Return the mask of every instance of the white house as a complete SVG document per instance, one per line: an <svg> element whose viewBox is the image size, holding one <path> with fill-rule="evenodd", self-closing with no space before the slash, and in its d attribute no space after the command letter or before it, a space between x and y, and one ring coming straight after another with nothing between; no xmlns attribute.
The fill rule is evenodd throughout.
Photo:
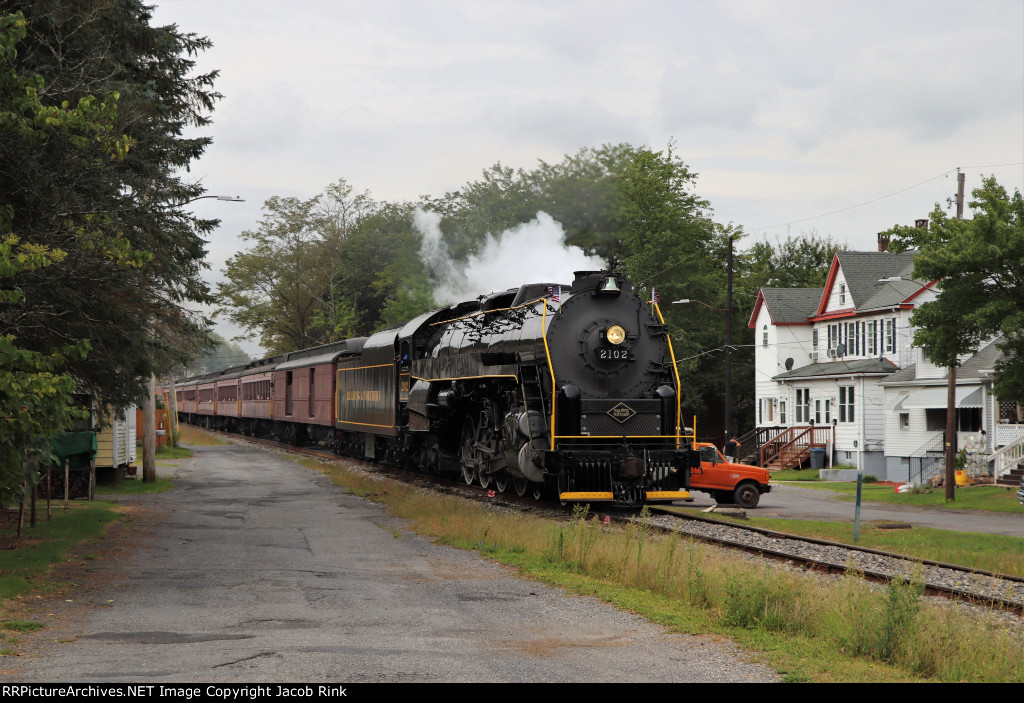
<svg viewBox="0 0 1024 703"><path fill-rule="evenodd" d="M937 469L935 458L941 455L945 425L947 369L931 364L922 350L914 346L910 317L916 306L936 298L935 282L912 279L914 252L842 252L835 254L824 289L761 289L748 325L755 329L756 425L785 428L831 425L831 462L862 467L865 473L892 480L922 480ZM999 404L992 393L992 373L999 354L994 341L961 362L957 375L958 447L972 443L989 451L1024 439L1024 426L1015 424L1016 404Z"/></svg>
<svg viewBox="0 0 1024 703"><path fill-rule="evenodd" d="M930 475L944 471L944 441L948 395L948 369L933 365L921 349L915 348L917 361L879 383L885 391L885 449L887 474L923 483ZM955 392L957 436L956 446L1001 455L1024 439L1024 427L1019 422L1017 403L1000 403L993 392L994 365L1003 357L997 346L1001 339L997 338L982 346L976 354L964 357L958 366ZM994 466L997 477L1011 467Z"/></svg>
<svg viewBox="0 0 1024 703"><path fill-rule="evenodd" d="M884 389L879 383L909 363L913 356L909 318L916 304L935 298L931 282L911 280L914 251L898 254L884 252L840 252L834 257L824 289L763 289L759 294L749 325L758 331L755 354L758 425L796 426L833 425L832 462L857 466L876 476L886 475Z"/></svg>

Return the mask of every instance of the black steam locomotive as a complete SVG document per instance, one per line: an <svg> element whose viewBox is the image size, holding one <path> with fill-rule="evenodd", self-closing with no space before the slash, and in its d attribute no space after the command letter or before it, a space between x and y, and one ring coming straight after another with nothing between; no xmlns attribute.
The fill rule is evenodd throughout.
<svg viewBox="0 0 1024 703"><path fill-rule="evenodd" d="M667 330L656 304L643 302L620 275L612 272L578 272L572 287L533 283L425 314L405 324L380 331L366 339L360 353L335 360L335 448L339 453L387 461L431 472L459 472L466 482L540 496L544 490L564 501L606 501L629 506L688 497L690 469L699 466L699 453L682 433L678 381Z"/></svg>

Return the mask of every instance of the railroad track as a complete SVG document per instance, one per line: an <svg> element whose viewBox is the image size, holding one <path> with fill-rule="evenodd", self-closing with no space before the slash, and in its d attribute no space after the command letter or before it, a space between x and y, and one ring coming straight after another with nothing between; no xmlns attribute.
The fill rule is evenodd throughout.
<svg viewBox="0 0 1024 703"><path fill-rule="evenodd" d="M649 523L659 528L683 533L704 541L792 563L807 569L833 574L853 571L869 580L888 583L893 579L922 579L927 594L963 600L1007 611L1024 617L1024 578L929 560L914 559L903 555L732 523L700 516L684 516L664 508L652 507Z"/></svg>
<svg viewBox="0 0 1024 703"><path fill-rule="evenodd" d="M681 515L668 509L652 506L648 523L657 529L682 533L708 543L739 550L796 565L804 569L833 574L845 574L852 571L868 580L887 583L894 579L922 579L927 594L966 601L1024 617L1024 578L929 560L912 559L903 555L732 523L701 516ZM284 445L273 441L220 432L234 439L292 453L345 462L415 485L439 487L438 477L405 471L388 466L337 456L328 451ZM502 494L457 480L443 482L444 490L479 502L492 503L497 499L503 504L523 510L543 512L551 516L567 518L567 510L558 505L520 498L513 493ZM601 507L616 522L627 522L641 519L636 511L611 510Z"/></svg>

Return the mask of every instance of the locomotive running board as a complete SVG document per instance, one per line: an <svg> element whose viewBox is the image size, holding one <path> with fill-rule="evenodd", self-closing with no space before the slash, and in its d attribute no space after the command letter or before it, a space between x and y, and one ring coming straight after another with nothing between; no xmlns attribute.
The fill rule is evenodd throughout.
<svg viewBox="0 0 1024 703"><path fill-rule="evenodd" d="M646 498L649 500L682 500L690 498L690 493L687 491L646 491Z"/></svg>
<svg viewBox="0 0 1024 703"><path fill-rule="evenodd" d="M614 501L614 496L612 492L564 492L559 494L560 500L567 501Z"/></svg>
<svg viewBox="0 0 1024 703"><path fill-rule="evenodd" d="M567 501L614 501L614 496L612 492L564 492L559 494L560 500ZM691 497L689 491L646 491L646 500L684 500Z"/></svg>

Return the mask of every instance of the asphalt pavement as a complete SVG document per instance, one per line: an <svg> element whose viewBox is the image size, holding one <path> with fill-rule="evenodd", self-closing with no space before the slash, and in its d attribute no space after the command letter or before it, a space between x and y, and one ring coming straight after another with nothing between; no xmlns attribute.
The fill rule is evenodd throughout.
<svg viewBox="0 0 1024 703"><path fill-rule="evenodd" d="M39 606L47 627L26 640L26 654L4 670L5 681L118 682L677 682L771 682L779 676L720 638L679 635L600 602L519 578L511 571L470 552L437 545L407 531L375 504L344 492L318 473L266 452L235 444L195 448L196 458L179 462L175 491L127 500L134 519L94 561L83 560L81 586Z"/></svg>

